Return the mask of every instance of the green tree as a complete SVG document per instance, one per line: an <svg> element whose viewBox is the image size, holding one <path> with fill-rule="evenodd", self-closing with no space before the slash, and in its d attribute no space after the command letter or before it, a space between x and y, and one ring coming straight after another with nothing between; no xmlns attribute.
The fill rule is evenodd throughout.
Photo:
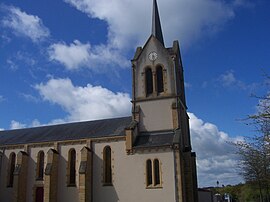
<svg viewBox="0 0 270 202"><path fill-rule="evenodd" d="M265 201L270 202L270 196L269 192L270 182L270 94L269 89L265 96L261 97L256 97L260 99L259 100L257 108L257 113L253 115L248 116L246 120L250 124L254 126L258 135L252 137L246 138L242 141L238 142L235 144L238 150L238 153L240 157L239 165L240 169L240 173L246 181L255 188L258 187L259 189L259 201ZM267 77L268 84L270 84L270 77Z"/></svg>

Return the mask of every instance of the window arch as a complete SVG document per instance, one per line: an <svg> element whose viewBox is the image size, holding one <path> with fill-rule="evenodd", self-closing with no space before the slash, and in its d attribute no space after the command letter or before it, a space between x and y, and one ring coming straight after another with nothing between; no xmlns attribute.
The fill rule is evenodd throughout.
<svg viewBox="0 0 270 202"><path fill-rule="evenodd" d="M110 146L106 146L103 151L103 172L104 170L103 178L104 184L110 185L111 183L112 185L112 173L111 156L111 150Z"/></svg>
<svg viewBox="0 0 270 202"><path fill-rule="evenodd" d="M153 159L155 160L148 159L146 162L146 184L147 188L160 188L161 186L161 178L160 165L160 161L157 159Z"/></svg>
<svg viewBox="0 0 270 202"><path fill-rule="evenodd" d="M146 162L146 176L147 174L146 179L147 183L146 181L147 186L149 186L153 184L152 175L152 162L149 158Z"/></svg>
<svg viewBox="0 0 270 202"><path fill-rule="evenodd" d="M145 80L146 92L146 96L147 96L153 93L153 77L151 68L147 67L149 68L146 68L145 73Z"/></svg>
<svg viewBox="0 0 270 202"><path fill-rule="evenodd" d="M68 185L71 186L75 186L76 184L76 153L75 148L74 150L73 148L69 150L68 163Z"/></svg>
<svg viewBox="0 0 270 202"><path fill-rule="evenodd" d="M37 159L37 171L36 175L37 173L36 178L38 180L43 180L44 172L44 153L43 151L39 151Z"/></svg>
<svg viewBox="0 0 270 202"><path fill-rule="evenodd" d="M14 175L15 166L16 156L14 152L12 152L9 157L8 172L8 179L7 183L8 181L7 186L9 187L13 187Z"/></svg>
<svg viewBox="0 0 270 202"><path fill-rule="evenodd" d="M157 93L159 93L164 92L164 88L163 75L163 68L161 66L157 66L156 69L156 77Z"/></svg>
<svg viewBox="0 0 270 202"><path fill-rule="evenodd" d="M160 164L158 159L155 159L154 162L154 184L155 186L160 185Z"/></svg>

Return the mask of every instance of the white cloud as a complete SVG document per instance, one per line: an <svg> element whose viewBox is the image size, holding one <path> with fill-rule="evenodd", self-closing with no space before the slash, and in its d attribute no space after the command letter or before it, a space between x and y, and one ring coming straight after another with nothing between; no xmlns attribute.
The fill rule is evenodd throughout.
<svg viewBox="0 0 270 202"><path fill-rule="evenodd" d="M90 56L89 51L90 53L90 44L82 44L77 40L75 40L74 43L70 44L69 46L64 43L60 43L54 44L50 46L49 51L50 59L58 61L63 64L69 69L72 69L77 68L80 66L86 65L88 60L89 60Z"/></svg>
<svg viewBox="0 0 270 202"><path fill-rule="evenodd" d="M38 98L30 94L22 93L20 93L20 97L21 96L27 101L36 103L40 101Z"/></svg>
<svg viewBox="0 0 270 202"><path fill-rule="evenodd" d="M11 40L11 38L6 35L8 34L4 33L2 34L1 34L0 38L1 36L1 42L3 45L8 44Z"/></svg>
<svg viewBox="0 0 270 202"><path fill-rule="evenodd" d="M82 44L79 40L74 40L74 42L69 45L62 42L53 44L49 47L48 51L50 60L54 60L59 62L64 65L67 69L71 70L73 69L77 69L81 67L86 67L98 70L107 65L113 66L124 67L129 67L129 62L120 54L118 50L109 47L104 45L92 46L88 43Z"/></svg>
<svg viewBox="0 0 270 202"><path fill-rule="evenodd" d="M36 65L37 61L32 58L31 54L30 54L26 52L18 51L11 56L6 59L6 63L8 68L13 71L16 71L19 67L20 65L17 64L22 63L28 66L29 67L34 67L32 66Z"/></svg>
<svg viewBox="0 0 270 202"><path fill-rule="evenodd" d="M31 122L32 123L28 125L28 124L23 123L13 120L12 120L10 124L10 128L11 130L15 129L19 129L32 127L36 127L46 125L48 124L42 124L36 119L35 119Z"/></svg>
<svg viewBox="0 0 270 202"><path fill-rule="evenodd" d="M4 129L2 128L0 128L0 131L4 131Z"/></svg>
<svg viewBox="0 0 270 202"><path fill-rule="evenodd" d="M19 10L21 9L16 7L10 6L2 6L3 8L7 10L8 14L1 21L2 25L11 29L12 29L15 34L21 36L29 37L33 42L37 42L43 39L48 37L50 34L49 30L43 24L41 19L37 16L31 15L26 13L26 12Z"/></svg>
<svg viewBox="0 0 270 202"><path fill-rule="evenodd" d="M242 137L238 137L232 138L227 134L219 130L217 126L213 124L205 122L202 120L196 117L193 113L189 113L190 119L190 127L192 139L192 146L196 152L197 156L197 167L199 183L200 187L207 186L215 186L217 181L225 185L232 184L236 184L242 181L242 178L238 174L237 165L238 159L235 153L235 147L229 142L234 142L239 141L243 139Z"/></svg>
<svg viewBox="0 0 270 202"><path fill-rule="evenodd" d="M83 44L76 40L72 44L68 45L64 43L57 43L50 46L49 51L50 59L55 60L61 63L68 69L74 69L82 67L89 67L93 69L111 66L125 67L129 67L129 63L125 58L128 51L132 49L134 51L136 46L140 46L144 44L151 33L151 25L152 1L138 0L139 1L119 0L110 1L104 0L63 0L67 3L75 7L80 11L85 13L91 18L97 18L104 21L108 24L107 43L98 45L92 47L89 43ZM165 40L170 47L173 41L177 39L181 41L181 45L189 46L200 38L206 35L211 35L221 29L226 22L234 17L236 8L241 7L246 0L234 0L230 3L220 0L198 0L194 1L186 0L169 0L158 2ZM73 54L75 50L79 53Z"/></svg>
<svg viewBox="0 0 270 202"><path fill-rule="evenodd" d="M224 86L230 86L235 84L238 83L238 82L235 77L233 71L230 71L226 72L227 73L221 75L220 78L220 80Z"/></svg>
<svg viewBox="0 0 270 202"><path fill-rule="evenodd" d="M31 127L37 127L43 125L36 119L34 119L31 124Z"/></svg>
<svg viewBox="0 0 270 202"><path fill-rule="evenodd" d="M258 84L255 83L247 84L244 82L236 78L233 70L232 70L225 72L226 73L220 75L217 80L223 87L227 87L238 88L244 90L253 90Z"/></svg>
<svg viewBox="0 0 270 202"><path fill-rule="evenodd" d="M115 93L107 89L100 86L93 86L90 84L84 87L76 86L73 85L70 79L50 79L47 83L43 84L39 84L34 87L39 91L39 92L43 99L57 105L61 106L68 115L65 119L67 121L92 120L113 117L118 117L130 115L131 109L130 97L128 94L119 92Z"/></svg>
<svg viewBox="0 0 270 202"><path fill-rule="evenodd" d="M187 0L167 0L165 1L158 1L160 14L164 33L165 40L170 46L173 40L178 39L185 45L189 44L195 41L200 37L218 30L229 20L235 16L235 11L238 7L244 5L238 0L233 1L229 4L222 0L197 0L193 1ZM134 46L141 45L145 42L148 36L150 36L151 24L152 1L138 0L136 1L120 0L109 1L105 0L63 0L84 13L85 13L92 18L97 18L106 21L108 24L108 44L121 49ZM241 0L242 3L247 0Z"/></svg>
<svg viewBox="0 0 270 202"><path fill-rule="evenodd" d="M13 71L16 71L18 69L18 65L11 59L9 57L6 61L6 63L9 69Z"/></svg>
<svg viewBox="0 0 270 202"><path fill-rule="evenodd" d="M101 70L105 67L129 67L131 63L125 58L130 49L135 50L135 46L143 45L150 35L152 3L148 1L141 0L137 1L117 0L109 2L106 0L63 0L73 6L82 12L86 13L91 18L97 18L106 21L108 25L108 30L106 43L92 46L91 43L82 43L78 40L74 40L74 42L68 45L64 42L53 43L48 49L48 52L50 60L59 62L69 70L77 69L83 67L87 67L96 70ZM171 46L173 40L178 39L186 46L188 46L199 38L208 34L211 34L217 31L229 20L233 18L236 8L243 5L246 0L234 0L230 5L221 0L198 0L194 1L184 0L159 1L161 20L164 26L163 28L165 40L170 42L169 46Z"/></svg>
<svg viewBox="0 0 270 202"><path fill-rule="evenodd" d="M27 125L16 121L14 120L12 120L10 124L10 129L19 129L27 127Z"/></svg>
<svg viewBox="0 0 270 202"><path fill-rule="evenodd" d="M5 99L1 94L0 96L0 102L6 101L5 100Z"/></svg>

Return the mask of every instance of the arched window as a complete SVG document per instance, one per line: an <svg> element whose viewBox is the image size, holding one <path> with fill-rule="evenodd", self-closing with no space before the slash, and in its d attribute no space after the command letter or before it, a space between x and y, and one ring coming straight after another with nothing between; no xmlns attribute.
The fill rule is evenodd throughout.
<svg viewBox="0 0 270 202"><path fill-rule="evenodd" d="M111 157L111 150L110 146L106 146L103 151L103 166L104 172L103 176L104 184L110 185L111 183L112 185L112 174Z"/></svg>
<svg viewBox="0 0 270 202"><path fill-rule="evenodd" d="M157 92L159 93L164 92L164 88L163 75L163 68L161 66L157 66L156 71L156 76Z"/></svg>
<svg viewBox="0 0 270 202"><path fill-rule="evenodd" d="M145 73L145 80L146 90L146 94L147 96L153 93L153 81L152 72L151 68L146 68Z"/></svg>
<svg viewBox="0 0 270 202"><path fill-rule="evenodd" d="M153 184L152 175L152 162L149 158L146 163L146 173L147 177L146 175L147 186L149 186Z"/></svg>
<svg viewBox="0 0 270 202"><path fill-rule="evenodd" d="M156 159L154 161L154 183L155 187L156 185L160 185L160 168L159 161L160 160Z"/></svg>
<svg viewBox="0 0 270 202"><path fill-rule="evenodd" d="M16 156L14 152L12 152L9 157L8 172L8 181L7 186L9 187L13 187L14 174L15 166Z"/></svg>
<svg viewBox="0 0 270 202"><path fill-rule="evenodd" d="M148 188L159 188L161 187L160 166L160 161L157 159L153 159L155 160L148 159L146 162L146 184Z"/></svg>
<svg viewBox="0 0 270 202"><path fill-rule="evenodd" d="M76 153L75 149L71 149L69 150L68 167L68 185L71 186L75 186L76 184Z"/></svg>
<svg viewBox="0 0 270 202"><path fill-rule="evenodd" d="M44 153L45 152L41 151L38 153L37 162L37 174L36 179L39 180L43 180L44 172Z"/></svg>

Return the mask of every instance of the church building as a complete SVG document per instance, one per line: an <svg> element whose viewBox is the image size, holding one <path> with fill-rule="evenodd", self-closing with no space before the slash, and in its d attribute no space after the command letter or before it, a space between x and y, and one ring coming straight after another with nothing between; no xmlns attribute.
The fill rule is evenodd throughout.
<svg viewBox="0 0 270 202"><path fill-rule="evenodd" d="M153 0L152 33L143 47L138 47L131 62L132 80L132 103L131 116L127 117L90 121L12 130L0 131L0 202L139 202L197 202L197 188L196 157L191 147L189 124L185 94L183 69L178 41L174 41L171 47L165 48L156 0Z"/></svg>

